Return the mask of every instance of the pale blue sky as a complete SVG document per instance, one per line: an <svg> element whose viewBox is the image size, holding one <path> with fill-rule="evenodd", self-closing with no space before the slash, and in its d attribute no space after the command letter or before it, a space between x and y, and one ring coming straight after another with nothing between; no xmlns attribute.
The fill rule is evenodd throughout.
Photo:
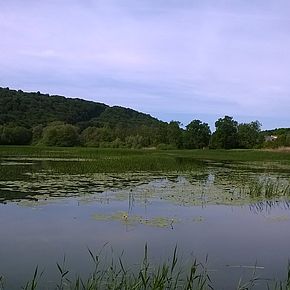
<svg viewBox="0 0 290 290"><path fill-rule="evenodd" d="M148 113L165 121L178 120L185 124L194 119L198 118L213 125L215 120L227 114L241 122L255 120L261 121L264 129L290 126L290 1L244 0L231 1L205 0L65 0L10 0L0 2L0 86L82 98L136 109Z"/></svg>

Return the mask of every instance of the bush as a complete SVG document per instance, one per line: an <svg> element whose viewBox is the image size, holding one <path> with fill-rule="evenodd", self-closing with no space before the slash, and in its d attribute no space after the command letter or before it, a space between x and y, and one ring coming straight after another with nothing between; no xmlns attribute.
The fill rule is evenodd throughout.
<svg viewBox="0 0 290 290"><path fill-rule="evenodd" d="M45 145L50 146L54 146L69 147L76 146L80 144L80 140L78 132L78 128L72 125L68 124L61 124L59 125L52 125L48 126L44 129L43 134L42 143Z"/></svg>
<svg viewBox="0 0 290 290"><path fill-rule="evenodd" d="M3 145L27 145L31 143L32 138L32 134L31 130L18 126L14 127L0 126L0 144Z"/></svg>

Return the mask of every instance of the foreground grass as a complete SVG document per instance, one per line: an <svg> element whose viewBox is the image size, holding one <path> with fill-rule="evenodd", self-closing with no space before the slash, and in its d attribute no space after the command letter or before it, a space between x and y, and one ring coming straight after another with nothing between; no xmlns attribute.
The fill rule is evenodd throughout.
<svg viewBox="0 0 290 290"><path fill-rule="evenodd" d="M69 279L70 270L67 269L65 256L61 264L56 264L59 274L59 280L49 289L66 290L84 290L109 289L113 290L122 289L127 290L166 289L171 290L175 289L196 290L204 290L217 289L210 277L206 266L207 258L204 265L193 259L192 263L185 267L181 260L178 257L177 247L174 248L173 255L167 261L158 266L154 266L149 262L147 245L145 245L144 256L138 268L132 270L125 267L122 256L116 259L112 256L110 263L105 266L102 253L96 254L89 250L89 254L93 263L93 271L85 280L78 276L74 279ZM239 290L255 289L256 284L270 290L290 290L290 269L288 265L287 278L282 282L273 281L269 283L270 279L261 279L256 274L256 269L254 265L252 276L247 282L239 281L234 289ZM45 288L44 273L39 271L38 267L36 267L32 279L25 284L21 289L28 290L35 290ZM0 276L0 290L6 290L4 278Z"/></svg>
<svg viewBox="0 0 290 290"><path fill-rule="evenodd" d="M86 280L78 276L73 280L68 279L69 271L67 268L65 258L61 264L57 263L59 278L55 284L54 289L71 290L117 289L131 290L136 289L197 289L201 290L212 289L211 282L205 267L201 264L194 260L187 270L186 275L183 271L178 259L177 248L175 247L171 260L156 267L151 264L148 257L148 251L147 246L145 244L144 257L140 264L139 268L132 270L126 268L121 257L114 259L113 255L109 264L107 262L107 256L100 253L95 255L90 249L89 254L93 264L93 271ZM42 282L44 273L39 271L38 267L36 267L32 279L26 283L22 289L31 290L41 289L46 284ZM0 290L5 289L4 278L0 276Z"/></svg>

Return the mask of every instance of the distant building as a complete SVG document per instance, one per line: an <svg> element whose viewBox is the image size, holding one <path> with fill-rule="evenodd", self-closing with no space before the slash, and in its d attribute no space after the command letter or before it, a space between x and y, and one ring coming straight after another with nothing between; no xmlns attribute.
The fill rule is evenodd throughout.
<svg viewBox="0 0 290 290"><path fill-rule="evenodd" d="M269 136L265 136L265 141L268 142L272 142L276 140L277 140L278 136L274 135L267 135Z"/></svg>

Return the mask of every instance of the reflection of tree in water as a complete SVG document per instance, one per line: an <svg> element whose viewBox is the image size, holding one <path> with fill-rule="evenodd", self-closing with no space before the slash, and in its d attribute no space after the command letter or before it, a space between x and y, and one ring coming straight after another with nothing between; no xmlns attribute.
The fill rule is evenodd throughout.
<svg viewBox="0 0 290 290"><path fill-rule="evenodd" d="M259 214L263 213L270 214L273 209L290 210L290 201L288 200L270 200L266 201L260 201L255 203L251 203L249 206L249 210L255 214Z"/></svg>

